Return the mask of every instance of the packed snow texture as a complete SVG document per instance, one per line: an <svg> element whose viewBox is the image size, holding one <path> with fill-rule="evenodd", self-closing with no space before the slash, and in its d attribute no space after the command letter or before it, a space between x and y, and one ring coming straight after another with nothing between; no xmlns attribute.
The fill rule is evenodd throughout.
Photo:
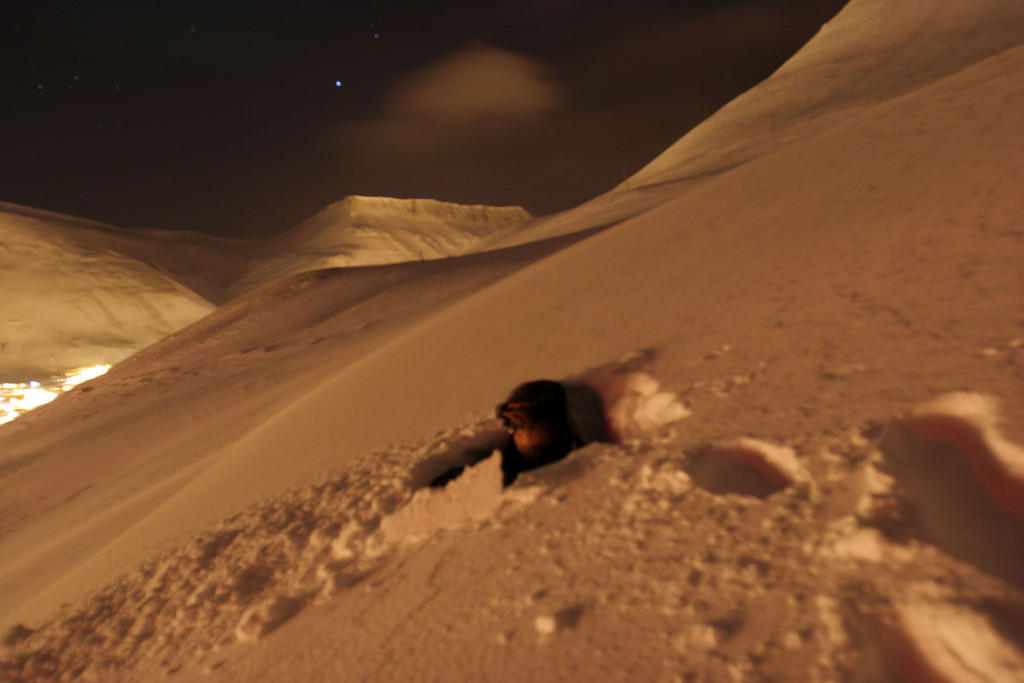
<svg viewBox="0 0 1024 683"><path fill-rule="evenodd" d="M932 0L899 4L854 0L791 63L688 135L633 186L524 229L537 241L488 243L487 251L447 259L296 274L244 295L52 403L0 429L0 619L5 630L0 679L193 680L443 680L1019 680L1024 647L1024 526L1019 513L1024 371L1020 294L1024 289L1021 179L1024 175L1024 14L1016 1ZM632 374L607 411L634 420L615 443L593 443L499 491L494 460L487 460L439 492L421 487L453 452L498 428L492 408L514 386L537 377L577 382Z"/></svg>

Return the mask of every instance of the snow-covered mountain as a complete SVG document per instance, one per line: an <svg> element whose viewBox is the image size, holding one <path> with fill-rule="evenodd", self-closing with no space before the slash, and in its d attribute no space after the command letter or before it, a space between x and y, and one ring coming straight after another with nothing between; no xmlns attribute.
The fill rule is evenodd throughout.
<svg viewBox="0 0 1024 683"><path fill-rule="evenodd" d="M246 264L240 277L228 290L230 298L281 277L322 268L377 265L442 258L470 253L488 241L499 239L518 229L532 219L523 207L499 207L457 204L429 199L401 199L381 197L347 196L292 229L268 241L256 256Z"/></svg>
<svg viewBox="0 0 1024 683"><path fill-rule="evenodd" d="M217 305L274 280L321 268L366 266L435 259L465 254L520 228L532 218L523 208L452 204L434 200L349 196L281 235L264 241L218 238L191 232L128 230L12 204L0 204L0 318L5 323L0 343L0 381L39 379L84 365L112 364L212 312Z"/></svg>
<svg viewBox="0 0 1024 683"><path fill-rule="evenodd" d="M43 378L76 367L114 363L211 312L216 306L182 283L190 280L201 290L204 271L210 271L211 260L226 268L224 254L215 254L215 240L193 237L133 233L86 221L9 204L0 205L0 381Z"/></svg>

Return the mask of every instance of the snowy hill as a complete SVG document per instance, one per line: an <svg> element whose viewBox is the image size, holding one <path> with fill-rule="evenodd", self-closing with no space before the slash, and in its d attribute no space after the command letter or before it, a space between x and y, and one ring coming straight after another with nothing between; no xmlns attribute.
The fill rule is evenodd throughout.
<svg viewBox="0 0 1024 683"><path fill-rule="evenodd" d="M117 361L211 312L215 306L182 284L190 268L207 269L205 264L195 264L194 253L209 254L207 245L182 244L180 249L165 236L151 237L117 230L107 226L9 204L0 204L0 318L4 322L0 340L0 380L40 379L73 368Z"/></svg>
<svg viewBox="0 0 1024 683"><path fill-rule="evenodd" d="M741 97L622 192L598 198L551 230L605 229L450 259L299 274L252 292L58 401L0 429L0 611L6 631L0 678L31 681L80 676L97 680L606 680L1011 681L1024 677L1024 329L1020 315L1024 254L1020 181L1024 174L1024 22L1014 1L928 0L900 4L855 0L812 43L825 58L818 67L779 72L759 87L777 100L843 102L777 132L724 122L765 121L760 97ZM502 490L496 463L487 459L439 492L421 487L437 469L500 428L492 409L517 383L542 377L591 381L628 428L617 442L592 444Z"/></svg>
<svg viewBox="0 0 1024 683"><path fill-rule="evenodd" d="M885 0L860 0L850 3L813 38L768 79L733 100L618 187L622 190L716 173L822 133L842 123L857 112L920 87L1024 42L1024 3L1002 0L891 3Z"/></svg>
<svg viewBox="0 0 1024 683"><path fill-rule="evenodd" d="M702 185L719 174L753 160L785 149L792 143L821 135L875 104L900 95L1024 42L1024 3L1002 0L891 3L884 0L862 0L850 3L769 78L731 101L622 183L601 196L553 216L546 217L499 242L505 246L610 224L640 213Z"/></svg>
<svg viewBox="0 0 1024 683"><path fill-rule="evenodd" d="M0 342L0 381L38 380L83 365L114 363L212 312L217 305L259 286L290 275L328 267L351 267L443 258L471 252L488 241L505 236L532 219L523 208L462 205L429 200L353 197L344 198L281 236L262 241L218 238L191 232L127 230L11 204L0 204L0 287L5 294L0 312L7 330Z"/></svg>
<svg viewBox="0 0 1024 683"><path fill-rule="evenodd" d="M442 258L470 253L486 241L502 237L520 228L532 218L522 207L498 207L456 204L429 199L399 199L380 197L349 196L331 205L286 233L270 240L245 267L241 276L229 290L229 296L236 296L262 284L285 276L322 268L377 265Z"/></svg>

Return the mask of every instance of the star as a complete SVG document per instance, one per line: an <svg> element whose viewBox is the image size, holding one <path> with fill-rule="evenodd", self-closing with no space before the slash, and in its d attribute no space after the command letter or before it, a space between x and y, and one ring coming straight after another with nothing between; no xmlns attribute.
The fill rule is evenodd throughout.
<svg viewBox="0 0 1024 683"><path fill-rule="evenodd" d="M343 86L343 82L340 80L336 80L334 83L335 87L339 87L339 88Z"/></svg>

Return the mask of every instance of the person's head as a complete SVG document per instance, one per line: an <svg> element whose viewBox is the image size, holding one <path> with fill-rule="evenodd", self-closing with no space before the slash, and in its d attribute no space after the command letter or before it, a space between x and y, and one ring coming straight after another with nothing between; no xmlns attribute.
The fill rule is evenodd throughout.
<svg viewBox="0 0 1024 683"><path fill-rule="evenodd" d="M505 402L497 406L497 414L511 434L516 450L521 457L524 469L530 469L565 457L576 443L568 419L567 400L564 388L560 383L548 380L539 380L526 383L516 388Z"/></svg>
<svg viewBox="0 0 1024 683"><path fill-rule="evenodd" d="M505 402L497 406L496 413L510 431L514 431L519 428L540 421L559 424L567 422L567 407L565 390L559 382L548 380L537 380L522 384L513 391Z"/></svg>

